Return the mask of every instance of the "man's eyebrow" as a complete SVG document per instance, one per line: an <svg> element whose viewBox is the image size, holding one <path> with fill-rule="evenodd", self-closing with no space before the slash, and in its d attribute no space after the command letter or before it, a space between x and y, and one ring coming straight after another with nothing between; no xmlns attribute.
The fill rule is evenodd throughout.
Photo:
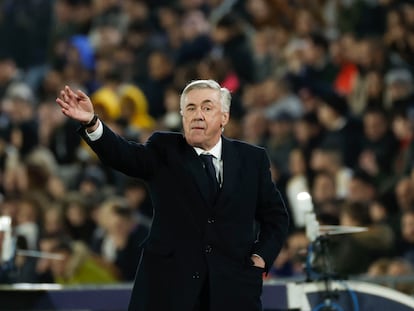
<svg viewBox="0 0 414 311"><path fill-rule="evenodd" d="M206 99L202 101L201 104L214 104L214 101L210 99ZM191 103L187 103L186 107L191 106L189 105L193 106L197 104L196 103L190 102Z"/></svg>

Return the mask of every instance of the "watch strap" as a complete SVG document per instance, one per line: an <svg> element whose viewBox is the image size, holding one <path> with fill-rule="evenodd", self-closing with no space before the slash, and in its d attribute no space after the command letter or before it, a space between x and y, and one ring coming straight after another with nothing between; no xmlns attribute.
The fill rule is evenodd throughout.
<svg viewBox="0 0 414 311"><path fill-rule="evenodd" d="M98 120L98 115L96 114L94 114L93 118L87 123L82 123L82 126L86 128L89 128L94 126L94 124L95 126Z"/></svg>

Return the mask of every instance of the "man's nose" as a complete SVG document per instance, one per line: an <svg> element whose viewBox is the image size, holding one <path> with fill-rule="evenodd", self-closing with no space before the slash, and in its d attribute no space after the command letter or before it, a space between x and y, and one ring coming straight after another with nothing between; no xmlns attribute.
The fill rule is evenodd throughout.
<svg viewBox="0 0 414 311"><path fill-rule="evenodd" d="M194 117L194 118L200 120L198 119L203 120L204 120L204 115L202 110L201 107L196 109L195 108Z"/></svg>

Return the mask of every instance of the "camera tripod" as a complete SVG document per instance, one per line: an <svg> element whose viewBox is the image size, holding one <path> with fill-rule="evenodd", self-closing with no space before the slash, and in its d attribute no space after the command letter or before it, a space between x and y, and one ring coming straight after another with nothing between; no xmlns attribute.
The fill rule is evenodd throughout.
<svg viewBox="0 0 414 311"><path fill-rule="evenodd" d="M315 307L312 311L344 311L342 307L335 302L339 297L338 291L332 288L332 282L338 279L338 277L333 270L329 249L329 235L319 235L309 246L306 261L306 282L319 281L323 281L324 286L323 301Z"/></svg>

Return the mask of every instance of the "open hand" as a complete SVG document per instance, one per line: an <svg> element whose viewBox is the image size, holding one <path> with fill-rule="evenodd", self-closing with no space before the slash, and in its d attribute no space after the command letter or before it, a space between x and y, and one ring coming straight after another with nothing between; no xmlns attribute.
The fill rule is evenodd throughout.
<svg viewBox="0 0 414 311"><path fill-rule="evenodd" d="M85 93L80 90L74 92L69 86L65 86L65 88L61 91L59 97L55 100L61 108L61 110L64 115L80 122L87 123L92 120L94 115L94 111L92 103L89 97Z"/></svg>

